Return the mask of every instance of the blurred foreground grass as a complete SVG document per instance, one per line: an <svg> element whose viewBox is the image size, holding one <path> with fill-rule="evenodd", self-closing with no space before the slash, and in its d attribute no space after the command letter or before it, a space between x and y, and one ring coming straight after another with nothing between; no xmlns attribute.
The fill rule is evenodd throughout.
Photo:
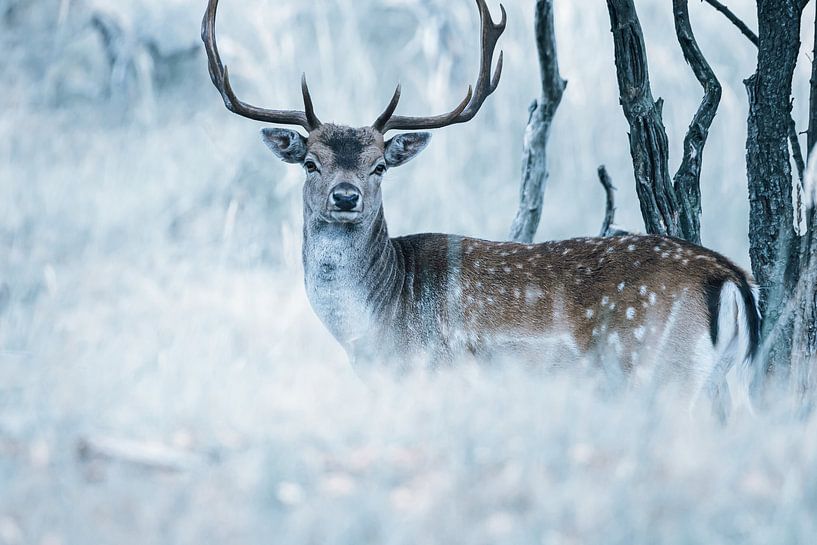
<svg viewBox="0 0 817 545"><path fill-rule="evenodd" d="M795 419L785 397L756 419L739 412L725 429L647 395L600 395L597 385L557 374L465 369L363 386L346 366L345 357L310 311L300 284L300 171L277 164L262 148L253 124L227 114L207 78L197 35L203 2L0 0L1 83L0 109L0 544L197 543L425 543L813 543L817 534L817 419ZM361 124L381 110L396 80L403 80L407 113L442 110L456 102L476 70L476 18L469 1L310 2L222 1L222 45L243 97L269 107L296 107L300 70L308 71L322 117ZM510 27L502 42L508 63L501 88L473 124L441 132L424 156L386 183L386 208L393 234L437 229L493 238L504 237L514 209L525 105L537 92L528 1L508 2ZM564 71L571 84L553 137L554 163L541 237L595 233L604 202L595 180L595 164L606 161L620 189L620 224L638 227L624 125L618 106L605 7L562 3L557 12ZM707 153L704 176L706 242L745 263L744 100L739 80L751 70L752 51L720 20L692 5L700 39L726 86L725 98ZM666 115L675 151L700 94L668 36L669 13L661 0L642 1L656 89L667 99ZM749 2L734 2L749 17Z"/></svg>

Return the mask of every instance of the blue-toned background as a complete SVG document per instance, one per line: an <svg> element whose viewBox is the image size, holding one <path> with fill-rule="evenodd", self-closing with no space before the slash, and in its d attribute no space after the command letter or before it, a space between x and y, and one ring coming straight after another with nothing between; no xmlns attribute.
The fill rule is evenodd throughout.
<svg viewBox="0 0 817 545"><path fill-rule="evenodd" d="M813 543L817 537L817 420L795 421L782 409L754 419L739 409L727 429L638 395L608 398L593 384L513 370L502 375L472 368L363 386L347 366L343 352L312 314L303 292L300 266L301 169L275 161L258 139L259 125L228 113L210 82L198 33L205 0L0 0L0 544L360 544ZM299 78L306 71L320 119L358 125L371 123L402 81L402 114L436 114L457 104L478 71L478 19L472 0L222 0L219 23L220 49L240 97L259 106L300 109ZM472 123L436 132L431 146L418 160L390 174L383 190L392 235L440 230L499 240L505 237L515 212L527 105L538 93L538 67L533 40L533 0L507 0L509 26L500 43L506 60L502 83ZM570 82L550 140L551 175L539 239L596 234L602 221L604 198L595 167L606 164L618 188L618 225L641 230L624 118L619 105L607 11L604 1L557 0L555 9L562 74ZM754 47L708 5L692 0L689 7L700 44L725 88L707 148L703 174L703 242L748 266L745 158L747 103L742 80L753 72ZM679 163L682 138L702 93L676 45L669 0L638 0L655 95L664 97L673 171ZM795 115L804 131L811 47L802 48L795 86ZM751 0L729 2L749 24L756 26ZM813 6L804 18L804 44L812 41Z"/></svg>

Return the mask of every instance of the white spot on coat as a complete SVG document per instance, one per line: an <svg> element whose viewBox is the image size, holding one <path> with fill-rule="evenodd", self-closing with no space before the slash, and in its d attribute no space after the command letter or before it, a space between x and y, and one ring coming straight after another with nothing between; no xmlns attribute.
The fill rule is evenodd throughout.
<svg viewBox="0 0 817 545"><path fill-rule="evenodd" d="M628 320L633 320L635 317L636 312L634 308L632 307L628 307L626 311L626 316Z"/></svg>
<svg viewBox="0 0 817 545"><path fill-rule="evenodd" d="M533 304L537 302L541 299L543 295L543 291L539 287L535 286L529 286L526 288L525 295L526 303L529 305Z"/></svg>

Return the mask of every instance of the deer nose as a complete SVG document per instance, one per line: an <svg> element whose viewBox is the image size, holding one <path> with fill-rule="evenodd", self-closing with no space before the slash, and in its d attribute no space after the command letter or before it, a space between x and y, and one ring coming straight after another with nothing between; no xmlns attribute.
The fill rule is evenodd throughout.
<svg viewBox="0 0 817 545"><path fill-rule="evenodd" d="M352 184L347 182L343 182L334 187L331 192L331 196L333 204L338 210L346 212L355 210L360 199L360 191Z"/></svg>

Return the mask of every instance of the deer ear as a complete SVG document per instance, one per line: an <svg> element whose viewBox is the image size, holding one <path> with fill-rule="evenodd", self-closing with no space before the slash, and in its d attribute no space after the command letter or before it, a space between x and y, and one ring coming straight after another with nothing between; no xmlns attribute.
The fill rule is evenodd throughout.
<svg viewBox="0 0 817 545"><path fill-rule="evenodd" d="M288 163L294 163L298 164L303 162L307 153L307 143L306 138L299 133L293 130L277 128L264 128L261 132L263 141L270 150L280 159Z"/></svg>
<svg viewBox="0 0 817 545"><path fill-rule="evenodd" d="M384 155L386 163L390 167L397 167L409 161L418 155L428 144L432 135L427 132L420 132L416 133L406 133L397 135L385 143L385 151Z"/></svg>

